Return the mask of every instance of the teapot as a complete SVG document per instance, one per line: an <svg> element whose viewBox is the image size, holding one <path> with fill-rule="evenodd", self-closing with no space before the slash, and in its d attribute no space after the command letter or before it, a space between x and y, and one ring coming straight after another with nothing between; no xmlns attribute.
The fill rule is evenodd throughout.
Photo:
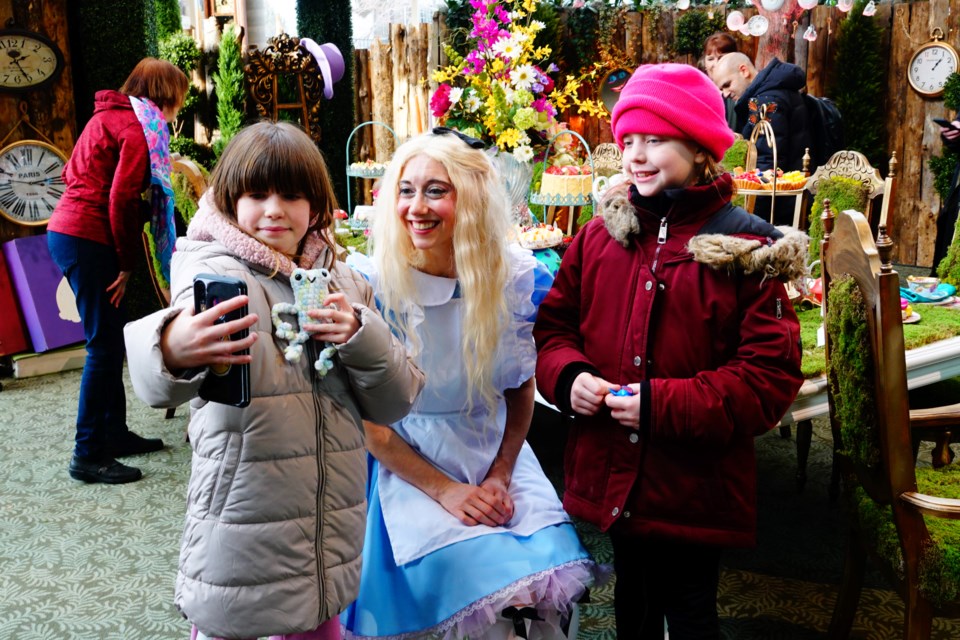
<svg viewBox="0 0 960 640"><path fill-rule="evenodd" d="M618 186L626 181L627 176L621 172L610 176L599 175L594 179L592 187L592 194L595 202L600 203L604 193L608 188Z"/></svg>

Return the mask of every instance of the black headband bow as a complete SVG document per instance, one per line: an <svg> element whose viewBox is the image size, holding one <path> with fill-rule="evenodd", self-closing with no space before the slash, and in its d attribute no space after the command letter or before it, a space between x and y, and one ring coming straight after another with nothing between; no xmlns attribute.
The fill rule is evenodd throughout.
<svg viewBox="0 0 960 640"><path fill-rule="evenodd" d="M461 140L471 148L481 150L485 148L484 142L476 138L464 134L457 130L446 127L434 127L432 131L433 134L438 135L453 134Z"/></svg>

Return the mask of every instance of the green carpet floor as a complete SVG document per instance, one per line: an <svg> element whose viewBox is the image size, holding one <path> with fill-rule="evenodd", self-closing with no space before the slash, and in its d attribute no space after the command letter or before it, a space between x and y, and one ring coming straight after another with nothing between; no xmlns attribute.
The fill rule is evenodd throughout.
<svg viewBox="0 0 960 640"><path fill-rule="evenodd" d="M72 451L79 371L25 379L3 379L0 394L0 613L0 640L178 640L188 638L189 626L175 611L172 601L190 453L183 439L186 423L185 407L171 420L165 420L163 411L147 408L128 391L128 425L143 436L164 438L168 446L163 452L128 459L144 471L144 480L121 486L87 485L71 480L65 471ZM726 553L721 581L720 606L723 638L803 640L822 637L830 616L841 566L843 512L826 497L830 453L829 434L820 423L815 429L807 488L798 495L794 481L795 463L794 443L773 432L758 439L760 539L757 549ZM870 581L855 628L855 637L872 640L897 637L903 604L875 575ZM551 478L557 482L564 436L562 422L538 409L530 439ZM582 606L580 639L613 639L612 582L593 591L591 603ZM612 561L607 538L588 525L577 524L585 543L601 563ZM936 620L935 640L960 637L960 620Z"/></svg>

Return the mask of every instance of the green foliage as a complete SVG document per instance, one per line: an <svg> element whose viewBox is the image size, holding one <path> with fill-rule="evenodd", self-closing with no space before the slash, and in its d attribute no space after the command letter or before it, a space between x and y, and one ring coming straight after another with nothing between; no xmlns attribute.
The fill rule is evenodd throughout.
<svg viewBox="0 0 960 640"><path fill-rule="evenodd" d="M337 244L347 249L352 248L359 253L366 254L367 250L368 237L362 233L350 234L343 234L337 233L335 236L335 240Z"/></svg>
<svg viewBox="0 0 960 640"><path fill-rule="evenodd" d="M219 48L218 69L212 76L217 97L217 120L221 138L214 144L214 150L218 158L231 138L242 128L245 112L244 106L245 94L243 63L237 31L234 25L230 24L223 31Z"/></svg>
<svg viewBox="0 0 960 640"><path fill-rule="evenodd" d="M835 101L843 119L845 148L859 151L867 157L873 166L883 167L887 166L886 142L887 138L885 109L887 89L886 75L887 57L884 53L882 28L875 18L861 15L868 0L858 0L855 7L840 24L838 33L836 58L830 68L832 72L828 93Z"/></svg>
<svg viewBox="0 0 960 640"><path fill-rule="evenodd" d="M161 42L170 36L182 32L180 8L178 0L154 0L156 19L156 32L157 40Z"/></svg>
<svg viewBox="0 0 960 640"><path fill-rule="evenodd" d="M946 200L952 188L952 176L960 156L944 147L942 155L936 156L931 156L928 161L928 166L934 177L934 187L942 200Z"/></svg>
<svg viewBox="0 0 960 640"><path fill-rule="evenodd" d="M738 138L726 152L721 162L721 167L728 172L733 172L734 168L739 167L745 167L748 142L744 139Z"/></svg>
<svg viewBox="0 0 960 640"><path fill-rule="evenodd" d="M467 0L446 0L446 23L448 34L447 42L457 54L462 57L467 55L470 50L469 34L472 27L471 17L474 11Z"/></svg>
<svg viewBox="0 0 960 640"><path fill-rule="evenodd" d="M867 190L862 183L854 179L840 176L836 176L820 181L815 199L808 220L808 231L811 241L809 254L811 261L820 260L820 243L823 238L823 229L821 217L823 209L823 199L829 199L831 203L831 208L835 213L846 210L851 209L861 212L865 211L868 198ZM818 278L821 271L817 264L813 269L811 275Z"/></svg>
<svg viewBox="0 0 960 640"><path fill-rule="evenodd" d="M675 23L675 34L674 49L678 55L689 54L699 57L703 50L704 42L711 34L725 30L725 19L721 12L714 13L712 18L705 10L692 10L682 13Z"/></svg>
<svg viewBox="0 0 960 640"><path fill-rule="evenodd" d="M174 172L171 176L171 184L174 196L174 206L186 226L188 225L198 208L198 203L192 194L192 189L186 176L180 173Z"/></svg>
<svg viewBox="0 0 960 640"><path fill-rule="evenodd" d="M561 50L561 56L565 63L568 72L574 75L578 75L592 65L595 61L598 37L599 21L599 14L593 7L585 6L577 9L567 9L567 37Z"/></svg>
<svg viewBox="0 0 960 640"><path fill-rule="evenodd" d="M545 168L545 162L535 162L532 176L530 193L538 193L542 182L542 178ZM532 216L539 222L545 222L546 218L546 206L537 204L530 204L529 209Z"/></svg>
<svg viewBox="0 0 960 640"><path fill-rule="evenodd" d="M352 42L352 26L351 3L327 0L297 0L297 31L300 36L309 38L319 43L331 42L341 51L345 64L344 77L334 85L334 99L324 101L321 111L321 138L319 147L327 161L328 167L336 166L343 161L348 137L355 123L354 100L354 52ZM356 188L357 184L349 185L345 172L342 168L330 172L338 202L346 203L347 187ZM354 197L353 202L359 201Z"/></svg>
<svg viewBox="0 0 960 640"><path fill-rule="evenodd" d="M828 296L828 306L830 310L825 320L825 328L831 346L828 365L831 371L828 381L834 404L834 415L840 426L842 446L841 453L850 457L854 461L869 468L875 467L879 461L879 438L876 427L877 423L876 408L872 393L864 393L865 389L874 389L874 368L865 305L858 285L852 277L845 275L833 281Z"/></svg>
<svg viewBox="0 0 960 640"><path fill-rule="evenodd" d="M958 217L957 224L955 228L952 244L949 247L946 255L937 266L937 273L941 280L960 287L960 217Z"/></svg>
<svg viewBox="0 0 960 640"><path fill-rule="evenodd" d="M202 58L202 52L192 37L183 31L179 31L160 40L159 45L159 57L172 63L188 75L196 68Z"/></svg>
<svg viewBox="0 0 960 640"><path fill-rule="evenodd" d="M944 88L943 98L945 107L953 111L960 110L960 73L954 72L947 79Z"/></svg>
<svg viewBox="0 0 960 640"><path fill-rule="evenodd" d="M203 145L188 137L179 136L170 139L170 149L171 153L177 153L184 157L191 159L203 170L212 170L215 163L216 158L212 149L207 145Z"/></svg>
<svg viewBox="0 0 960 640"><path fill-rule="evenodd" d="M70 28L71 62L78 128L82 128L92 115L94 95L99 90L119 88L138 61L145 57L158 55L154 6L153 2L130 2L126 0L86 0L82 2L66 2L68 15L67 22Z"/></svg>

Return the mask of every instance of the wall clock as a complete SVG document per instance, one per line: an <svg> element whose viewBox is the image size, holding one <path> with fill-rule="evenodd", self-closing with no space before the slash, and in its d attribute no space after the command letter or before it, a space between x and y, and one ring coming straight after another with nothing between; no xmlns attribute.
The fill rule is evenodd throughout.
<svg viewBox="0 0 960 640"><path fill-rule="evenodd" d="M16 223L29 226L46 225L65 188L61 173L68 159L61 151L52 145L38 140L22 140L10 144L0 150L0 215Z"/></svg>
<svg viewBox="0 0 960 640"><path fill-rule="evenodd" d="M0 29L0 91L24 91L42 88L55 80L62 71L64 64L63 56L56 44L47 37L35 32L17 29Z"/></svg>
<svg viewBox="0 0 960 640"><path fill-rule="evenodd" d="M918 48L910 60L907 72L910 86L917 92L926 97L936 97L942 95L947 78L953 73L957 72L960 67L960 59L957 52L951 45L942 41L943 31L936 27L932 35L932 40Z"/></svg>

